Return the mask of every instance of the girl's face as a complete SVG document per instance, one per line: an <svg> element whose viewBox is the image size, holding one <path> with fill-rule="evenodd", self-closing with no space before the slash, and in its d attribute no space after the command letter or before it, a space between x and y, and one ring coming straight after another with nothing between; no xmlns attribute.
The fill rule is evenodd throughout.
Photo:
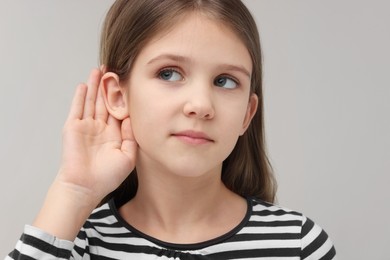
<svg viewBox="0 0 390 260"><path fill-rule="evenodd" d="M126 104L131 121L135 138L139 145L137 161L137 170L142 170L146 166L156 172L162 171L184 176L200 176L206 174L221 174L222 163L232 151L239 136L245 132L257 108L257 96L250 93L252 62L247 49L240 39L226 26L199 13L188 14L170 30L154 37L142 50L133 65L130 78L124 87L128 90Z"/></svg>

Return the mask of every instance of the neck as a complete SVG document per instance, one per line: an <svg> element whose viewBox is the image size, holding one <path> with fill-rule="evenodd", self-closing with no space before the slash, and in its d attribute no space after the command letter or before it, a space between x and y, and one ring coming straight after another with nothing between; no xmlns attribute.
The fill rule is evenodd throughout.
<svg viewBox="0 0 390 260"><path fill-rule="evenodd" d="M203 218L212 213L212 210L221 198L229 192L220 179L220 174L217 169L216 171L207 173L196 177L189 177L179 176L171 173L155 172L146 172L144 171L139 174L139 186L134 202L138 202L140 207L143 211L143 215L153 217L153 221L158 220L160 225L170 230L181 225L186 225L192 222L199 221L199 218Z"/></svg>
<svg viewBox="0 0 390 260"><path fill-rule="evenodd" d="M159 171L159 172L142 169L137 169L139 184L136 196L119 210L125 220L138 229L147 234L165 241L196 242L214 238L227 232L236 226L244 217L246 210L246 204L243 199L226 188L221 179L221 167L209 172L195 177L181 176L170 173ZM210 226L215 226L214 230L210 230ZM211 232L204 232L205 229Z"/></svg>

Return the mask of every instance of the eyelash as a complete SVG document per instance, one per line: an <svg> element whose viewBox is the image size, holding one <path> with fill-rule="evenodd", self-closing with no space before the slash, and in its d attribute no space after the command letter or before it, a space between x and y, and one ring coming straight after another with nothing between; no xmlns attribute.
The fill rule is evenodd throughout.
<svg viewBox="0 0 390 260"><path fill-rule="evenodd" d="M240 85L240 84L239 80L234 77L230 76L231 75L222 74L220 75L219 75L214 79L216 80L218 78L222 78L220 77L226 78L234 82L237 86L238 88Z"/></svg>
<svg viewBox="0 0 390 260"><path fill-rule="evenodd" d="M157 73L156 77L162 80L163 80L161 76L162 73L165 72L169 71L170 72L174 72L180 74L180 76L184 78L183 74L181 71L174 67L167 67L160 69ZM221 75L216 76L214 80L213 81L213 85L217 79L221 78L225 78L232 81L236 84L236 87L234 88L238 88L240 85L240 84L239 80L234 77L225 74L221 74Z"/></svg>
<svg viewBox="0 0 390 260"><path fill-rule="evenodd" d="M161 76L162 73L165 72L175 72L181 75L181 77L185 78L183 77L183 73L179 72L181 71L174 67L165 67L167 68L160 69L157 73L156 77L160 78L161 79L162 79Z"/></svg>

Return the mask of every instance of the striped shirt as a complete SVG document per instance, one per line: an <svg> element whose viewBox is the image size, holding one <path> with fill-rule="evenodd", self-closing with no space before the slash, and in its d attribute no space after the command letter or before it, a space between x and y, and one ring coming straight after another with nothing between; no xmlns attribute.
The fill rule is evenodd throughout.
<svg viewBox="0 0 390 260"><path fill-rule="evenodd" d="M289 260L296 259L325 260L336 259L336 253L333 245L325 232L311 220L299 213L255 199L249 198L247 214L241 223L231 231L219 237L205 242L193 244L174 244L161 241L144 234L128 224L122 219L117 210L113 200L94 210L90 217L82 228L74 242L67 241L58 239L31 226L26 226L24 233L13 251L5 259L102 259L106 260L115 259L134 259L138 260L167 259L187 259L191 260L202 259L282 259Z"/></svg>

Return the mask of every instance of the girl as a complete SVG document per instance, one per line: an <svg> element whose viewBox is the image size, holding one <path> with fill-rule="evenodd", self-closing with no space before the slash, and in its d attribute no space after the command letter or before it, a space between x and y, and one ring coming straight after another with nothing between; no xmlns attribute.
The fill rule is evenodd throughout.
<svg viewBox="0 0 390 260"><path fill-rule="evenodd" d="M15 249L5 259L226 259L335 259L334 247L323 230L303 215L271 204L275 198L275 182L264 150L261 56L258 32L252 16L240 0L117 0L107 14L101 41L101 69L92 71L88 83L78 86L64 129L63 156L58 175L51 187L41 210L32 226L27 226Z"/></svg>

